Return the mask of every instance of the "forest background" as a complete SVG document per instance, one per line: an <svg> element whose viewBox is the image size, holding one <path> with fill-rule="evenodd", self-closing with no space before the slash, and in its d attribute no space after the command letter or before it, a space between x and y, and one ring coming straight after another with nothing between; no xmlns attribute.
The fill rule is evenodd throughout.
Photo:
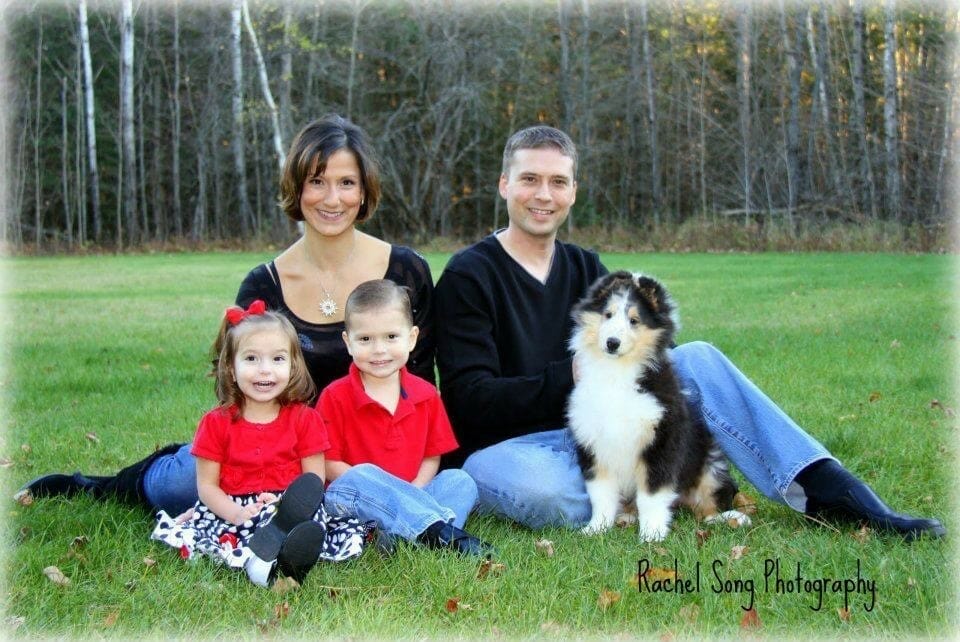
<svg viewBox="0 0 960 642"><path fill-rule="evenodd" d="M296 233L276 205L278 168L293 135L307 121L333 111L350 118L369 131L383 160L384 201L367 230L388 240L442 249L471 241L507 223L496 189L503 143L518 128L541 121L569 132L581 151L578 200L564 235L602 250L791 249L946 251L955 249L950 224L955 197L957 40L958 10L951 2L843 2L590 1L320 0L92 1L12 1L1 9L3 185L0 242L8 253L268 246L287 243Z"/></svg>

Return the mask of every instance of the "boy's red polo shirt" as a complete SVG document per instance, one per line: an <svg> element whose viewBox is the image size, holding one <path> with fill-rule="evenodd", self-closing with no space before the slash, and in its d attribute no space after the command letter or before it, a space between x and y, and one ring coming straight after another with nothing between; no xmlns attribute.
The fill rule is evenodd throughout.
<svg viewBox="0 0 960 642"><path fill-rule="evenodd" d="M331 447L325 452L326 459L353 465L372 463L399 478L409 482L415 478L424 459L428 457L438 456L456 449L458 445L437 389L432 384L410 373L404 367L400 372L401 394L396 410L392 415L380 404L368 396L364 389L358 368L351 363L348 375L329 384L320 395L317 407L326 424Z"/></svg>

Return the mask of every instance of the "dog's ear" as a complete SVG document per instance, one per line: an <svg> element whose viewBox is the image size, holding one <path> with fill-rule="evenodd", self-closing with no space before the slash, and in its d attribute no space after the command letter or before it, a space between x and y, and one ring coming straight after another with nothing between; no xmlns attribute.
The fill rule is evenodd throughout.
<svg viewBox="0 0 960 642"><path fill-rule="evenodd" d="M664 301L663 290L661 285L655 280L645 276L639 276L636 280L636 285L640 294L649 304L654 313L660 313Z"/></svg>
<svg viewBox="0 0 960 642"><path fill-rule="evenodd" d="M640 295L647 303L654 314L670 314L673 309L666 292L660 282L652 278L638 274L635 278L634 283Z"/></svg>

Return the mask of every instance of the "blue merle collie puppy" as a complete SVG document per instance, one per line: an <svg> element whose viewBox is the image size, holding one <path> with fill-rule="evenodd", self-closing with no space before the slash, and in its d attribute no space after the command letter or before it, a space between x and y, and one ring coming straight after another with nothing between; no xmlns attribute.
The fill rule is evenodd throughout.
<svg viewBox="0 0 960 642"><path fill-rule="evenodd" d="M668 534L676 503L689 505L698 519L749 524L749 517L731 508L738 487L729 474L726 461L699 416L691 416L667 352L679 325L676 305L662 284L649 276L620 271L599 278L573 310L575 327L569 344L575 355L576 384L568 402L567 414L592 507L592 517L583 533L603 532L617 521L637 522L641 541L662 541ZM628 511L620 513L625 503Z"/></svg>

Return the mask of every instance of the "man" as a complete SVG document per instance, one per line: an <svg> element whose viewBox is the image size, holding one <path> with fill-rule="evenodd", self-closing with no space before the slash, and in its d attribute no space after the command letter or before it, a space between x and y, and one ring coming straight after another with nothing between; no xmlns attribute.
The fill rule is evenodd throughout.
<svg viewBox="0 0 960 642"><path fill-rule="evenodd" d="M547 126L535 126L516 132L506 143L498 191L507 203L509 225L451 257L435 290L438 365L442 395L461 448L457 459L444 463L460 465L478 482L478 511L491 512L532 528L554 525L581 526L590 519L591 508L564 415L566 399L574 383L574 363L566 345L572 325L570 310L596 278L607 272L595 253L555 238L576 200L577 151L567 134ZM758 389L723 354L705 342L692 342L673 349L671 355L693 411L701 414L726 455L761 492L802 512L867 521L875 528L899 532L910 540L924 533L937 538L946 533L939 521L895 513Z"/></svg>

